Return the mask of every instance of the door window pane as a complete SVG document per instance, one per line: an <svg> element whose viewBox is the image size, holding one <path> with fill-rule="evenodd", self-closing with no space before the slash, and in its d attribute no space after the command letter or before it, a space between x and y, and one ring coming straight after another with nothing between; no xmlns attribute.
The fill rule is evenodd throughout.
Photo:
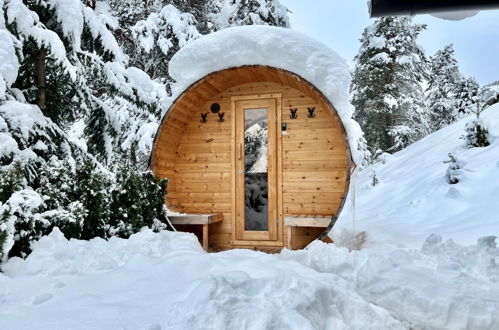
<svg viewBox="0 0 499 330"><path fill-rule="evenodd" d="M255 109L244 109L244 124L245 124L244 137L245 184L245 230L260 231L268 231L268 110L265 108L257 108Z"/></svg>

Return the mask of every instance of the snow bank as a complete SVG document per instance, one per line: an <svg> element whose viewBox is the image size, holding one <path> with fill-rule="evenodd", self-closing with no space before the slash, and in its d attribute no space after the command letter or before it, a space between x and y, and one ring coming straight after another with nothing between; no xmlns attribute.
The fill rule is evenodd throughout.
<svg viewBox="0 0 499 330"><path fill-rule="evenodd" d="M347 62L335 52L319 42L299 32L284 28L252 25L225 29L202 37L187 44L174 55L169 64L170 75L177 81L173 88L172 102L193 83L211 73L225 69L247 65L265 65L290 71L300 76L311 83L327 97L336 109L345 127L350 143L353 158L355 162L360 164L362 156L358 150L357 143L362 134L359 125L352 118L354 109L349 100L349 92L351 77Z"/></svg>
<svg viewBox="0 0 499 330"><path fill-rule="evenodd" d="M322 273L333 273L351 284L357 293L366 301L386 310L396 319L404 322L408 328L435 329L494 329L499 327L499 250L490 239L482 239L477 245L461 246L451 240L444 242L437 236L430 236L421 249L410 250L402 249L365 250L349 252L334 245L316 241L306 250L284 252L282 258L297 260L303 265Z"/></svg>
<svg viewBox="0 0 499 330"><path fill-rule="evenodd" d="M467 149L464 139L459 138L465 134L465 126L475 115L465 118L430 135L388 158L386 164L368 168L360 172L357 181L356 208L355 222L353 222L351 200L347 201L335 228L337 234L344 229L362 231L366 231L370 244L389 243L419 247L430 234L437 234L463 244L473 244L478 237L494 235L499 237L499 204L496 199L499 194L499 124L499 103L486 109L479 117L487 125L493 141L489 147ZM456 184L448 184L446 177L448 164L444 163L448 158L450 152L466 164L462 172L462 180ZM372 185L374 172L379 182L374 188Z"/></svg>
<svg viewBox="0 0 499 330"><path fill-rule="evenodd" d="M206 254L191 234L164 232L156 234L147 229L126 240L114 238L108 241L97 239L88 241L68 240L56 229L33 246L34 252L25 260L13 258L2 268L7 276L0 275L0 293L2 297L0 315L3 329L18 329L45 328L102 329L119 328L142 329L259 329L271 327L296 329L341 328L404 329L402 325L384 310L364 301L353 289L353 285L333 274L319 273L292 260L283 260L275 256L249 250L233 250L216 254Z"/></svg>
<svg viewBox="0 0 499 330"><path fill-rule="evenodd" d="M439 329L491 329L499 327L499 252L492 239L481 240L480 244L465 247L431 236L422 249L412 250L397 249L378 251L368 249L352 252L334 245L315 242L307 250L285 251L279 255L239 249L216 253L204 253L193 234L165 232L153 233L149 228L131 236L128 240L113 238L107 241L98 238L88 241L66 240L57 228L52 233L33 245L33 253L25 260L13 257L3 267L4 274L0 274L0 329L268 329L408 329L412 328Z"/></svg>
<svg viewBox="0 0 499 330"><path fill-rule="evenodd" d="M81 275L113 270L121 267L137 255L155 258L162 258L173 252L177 255L192 253L200 253L204 251L199 244L195 236L191 234L181 233L177 234L169 231L163 231L157 234L148 229L144 229L139 233L133 235L128 239L113 237L108 240L100 238L95 238L88 241L71 239L67 240L58 228L54 228L51 234L43 237L32 245L33 252L24 260L13 256L1 269L6 275L13 276L40 275L65 275L70 274Z"/></svg>

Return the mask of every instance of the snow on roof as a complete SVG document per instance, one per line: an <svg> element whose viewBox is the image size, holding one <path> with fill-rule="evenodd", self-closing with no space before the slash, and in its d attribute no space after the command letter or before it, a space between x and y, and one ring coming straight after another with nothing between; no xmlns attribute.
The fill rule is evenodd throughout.
<svg viewBox="0 0 499 330"><path fill-rule="evenodd" d="M254 25L230 28L209 34L189 43L173 56L169 64L169 73L177 82L173 87L172 102L193 83L211 73L225 69L247 65L264 65L289 71L305 79L321 91L334 107L341 118L347 134L354 162L359 164L363 155L358 151L357 144L362 132L357 122L352 119L354 109L349 100L349 90L351 79L350 71L345 60L335 52L323 44L297 31L276 27Z"/></svg>

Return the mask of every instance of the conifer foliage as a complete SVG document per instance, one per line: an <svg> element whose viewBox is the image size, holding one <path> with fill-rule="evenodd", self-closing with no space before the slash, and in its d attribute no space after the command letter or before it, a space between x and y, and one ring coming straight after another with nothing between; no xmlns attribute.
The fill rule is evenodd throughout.
<svg viewBox="0 0 499 330"><path fill-rule="evenodd" d="M431 121L432 130L437 130L447 125L456 120L457 116L457 92L459 84L463 78L460 73L457 61L454 56L454 50L452 45L446 45L443 49L438 51L435 55L430 58L430 65L428 78L427 101L432 120Z"/></svg>
<svg viewBox="0 0 499 330"><path fill-rule="evenodd" d="M355 59L356 63L351 87L353 96L352 102L356 109L355 117L363 129L369 146L374 150L379 149L392 152L399 150L408 144L426 135L429 131L428 116L424 101L423 91L421 85L424 79L426 58L423 52L418 46L416 42L418 36L426 26L412 23L410 18L405 17L401 18L388 17L378 19L369 27L364 30L361 40L361 48Z"/></svg>
<svg viewBox="0 0 499 330"><path fill-rule="evenodd" d="M483 109L482 110L478 104L475 112L473 112L477 115L473 118L466 124L465 129L466 133L463 137L465 140L468 148L479 147L485 147L490 145L490 139L489 132L485 124L481 119L479 115Z"/></svg>
<svg viewBox="0 0 499 330"><path fill-rule="evenodd" d="M431 120L431 130L435 131L454 122L459 119L473 112L479 97L479 84L472 78L466 78L460 73L458 63L454 56L454 50L452 45L447 45L441 50L437 51L435 55L430 58L428 81L428 87L425 92L426 100Z"/></svg>
<svg viewBox="0 0 499 330"><path fill-rule="evenodd" d="M449 153L448 155L449 159L443 162L448 165L446 172L446 179L449 184L456 184L460 182L462 180L463 176L463 169L466 164L465 162L457 158L457 156L453 153Z"/></svg>
<svg viewBox="0 0 499 330"><path fill-rule="evenodd" d="M276 0L211 0L208 6L208 19L211 23L210 26L212 31L220 30L231 26L252 25L268 25L286 27L290 26L289 20L287 14L287 8L282 5Z"/></svg>

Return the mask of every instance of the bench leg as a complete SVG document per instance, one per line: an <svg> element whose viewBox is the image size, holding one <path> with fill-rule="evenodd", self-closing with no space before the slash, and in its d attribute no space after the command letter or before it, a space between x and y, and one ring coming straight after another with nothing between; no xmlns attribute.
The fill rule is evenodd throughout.
<svg viewBox="0 0 499 330"><path fill-rule="evenodd" d="M289 226L287 228L287 248L290 249L291 249L292 232L292 228L293 227Z"/></svg>
<svg viewBox="0 0 499 330"><path fill-rule="evenodd" d="M208 251L208 224L203 224L202 243L203 248L207 251Z"/></svg>

